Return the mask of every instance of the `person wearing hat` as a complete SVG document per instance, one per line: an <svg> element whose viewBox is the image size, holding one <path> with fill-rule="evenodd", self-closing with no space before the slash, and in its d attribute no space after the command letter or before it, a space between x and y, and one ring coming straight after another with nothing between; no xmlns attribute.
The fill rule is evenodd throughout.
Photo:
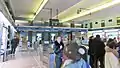
<svg viewBox="0 0 120 68"><path fill-rule="evenodd" d="M64 53L67 57L69 59L65 60L65 61L62 67L63 68L90 68L90 67L85 61L82 57L82 54L84 53L81 53L85 51L82 51L79 45L75 42L70 42L70 43L66 45L64 49Z"/></svg>

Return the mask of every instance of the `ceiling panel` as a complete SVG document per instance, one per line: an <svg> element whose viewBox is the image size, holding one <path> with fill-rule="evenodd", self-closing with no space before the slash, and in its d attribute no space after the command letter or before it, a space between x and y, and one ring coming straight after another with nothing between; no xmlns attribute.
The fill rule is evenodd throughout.
<svg viewBox="0 0 120 68"><path fill-rule="evenodd" d="M12 8L16 17L29 17L27 16L32 15L36 12L40 5L42 0L11 0L12 6Z"/></svg>
<svg viewBox="0 0 120 68"><path fill-rule="evenodd" d="M52 10L52 17L55 17L57 13L56 9L58 9L59 13L58 11L59 15L59 19L63 19L71 16L77 13L77 11L76 10L80 8L88 8L95 7L99 5L107 2L111 1L113 0L91 0L93 1L89 0L49 0L47 4L43 7L46 8L50 8L48 9L52 8L53 12ZM34 13L38 8L41 2L41 0L10 0L12 5L12 8L14 12L14 15L17 17L23 17L28 18L28 16ZM119 7L120 5L116 5L116 6L109 8L103 10L95 13L93 13L90 15L84 16L80 18L74 19L74 21L78 21L77 22L85 20L93 19L97 18L101 18L111 16L115 16L120 14L119 11L120 13L120 7ZM43 9L42 10L37 16L35 19L36 20L40 20L45 21L49 19L50 17L50 11L51 10Z"/></svg>
<svg viewBox="0 0 120 68"><path fill-rule="evenodd" d="M29 12L30 8L31 9L30 5L31 7L33 3L32 4L32 0L11 0L13 11L15 12L15 16L19 16L24 15Z"/></svg>
<svg viewBox="0 0 120 68"><path fill-rule="evenodd" d="M67 9L72 6L81 1L82 0L70 0L72 1L68 0L49 0L45 7L43 8L52 8L52 16L54 17L57 13L56 9L58 9L58 13L59 13ZM44 9L37 15L36 20L40 20L41 18L45 20L48 20L50 17L50 10Z"/></svg>
<svg viewBox="0 0 120 68"><path fill-rule="evenodd" d="M59 14L59 18L60 20L64 20L66 18L73 17L71 16L76 16L77 15L77 11L79 8L83 8L82 11L85 12L83 11L88 11L88 10L103 4L107 3L108 2L113 0L91 0L93 1L89 0L82 0L82 1L75 5L63 12Z"/></svg>
<svg viewBox="0 0 120 68"><path fill-rule="evenodd" d="M76 21L81 21L95 19L103 18L110 17L115 17L120 16L120 4L113 6L100 11L95 13L93 13L90 15L89 15L75 19L73 20Z"/></svg>

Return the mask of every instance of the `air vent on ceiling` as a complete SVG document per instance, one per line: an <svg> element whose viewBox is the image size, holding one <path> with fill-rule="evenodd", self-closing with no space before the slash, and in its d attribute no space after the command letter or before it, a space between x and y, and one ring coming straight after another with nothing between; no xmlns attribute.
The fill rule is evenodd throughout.
<svg viewBox="0 0 120 68"><path fill-rule="evenodd" d="M92 22L90 22L90 28L94 27L92 26Z"/></svg>
<svg viewBox="0 0 120 68"><path fill-rule="evenodd" d="M120 25L120 17L117 17L117 25Z"/></svg>
<svg viewBox="0 0 120 68"><path fill-rule="evenodd" d="M98 22L95 22L95 24L98 24Z"/></svg>
<svg viewBox="0 0 120 68"><path fill-rule="evenodd" d="M109 19L108 22L112 22L112 19Z"/></svg>
<svg viewBox="0 0 120 68"><path fill-rule="evenodd" d="M105 27L105 23L101 23L101 27Z"/></svg>
<svg viewBox="0 0 120 68"><path fill-rule="evenodd" d="M87 28L88 24L85 24L85 28Z"/></svg>
<svg viewBox="0 0 120 68"><path fill-rule="evenodd" d="M85 27L83 26L85 25L81 24L81 28Z"/></svg>

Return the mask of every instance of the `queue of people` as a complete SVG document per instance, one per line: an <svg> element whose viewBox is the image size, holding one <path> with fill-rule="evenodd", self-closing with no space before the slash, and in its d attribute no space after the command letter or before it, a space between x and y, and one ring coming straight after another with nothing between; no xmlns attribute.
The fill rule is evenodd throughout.
<svg viewBox="0 0 120 68"><path fill-rule="evenodd" d="M92 35L89 39L89 48L88 53L90 56L90 64L91 68L120 68L120 64L119 60L120 56L120 43L117 43L116 39L112 39L110 38L107 42L106 44L101 40L100 35L96 35L95 39ZM99 63L100 61L100 65Z"/></svg>

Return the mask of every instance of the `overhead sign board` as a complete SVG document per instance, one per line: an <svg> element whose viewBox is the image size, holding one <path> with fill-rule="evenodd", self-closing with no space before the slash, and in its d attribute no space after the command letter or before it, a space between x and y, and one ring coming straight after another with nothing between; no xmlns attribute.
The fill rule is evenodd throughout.
<svg viewBox="0 0 120 68"><path fill-rule="evenodd" d="M79 28L66 28L62 27L64 28L60 27L55 28L47 27L17 27L15 28L19 31L40 31L51 32L62 31L66 32L65 31L69 32L67 31L78 32L87 32L88 30L89 29Z"/></svg>

